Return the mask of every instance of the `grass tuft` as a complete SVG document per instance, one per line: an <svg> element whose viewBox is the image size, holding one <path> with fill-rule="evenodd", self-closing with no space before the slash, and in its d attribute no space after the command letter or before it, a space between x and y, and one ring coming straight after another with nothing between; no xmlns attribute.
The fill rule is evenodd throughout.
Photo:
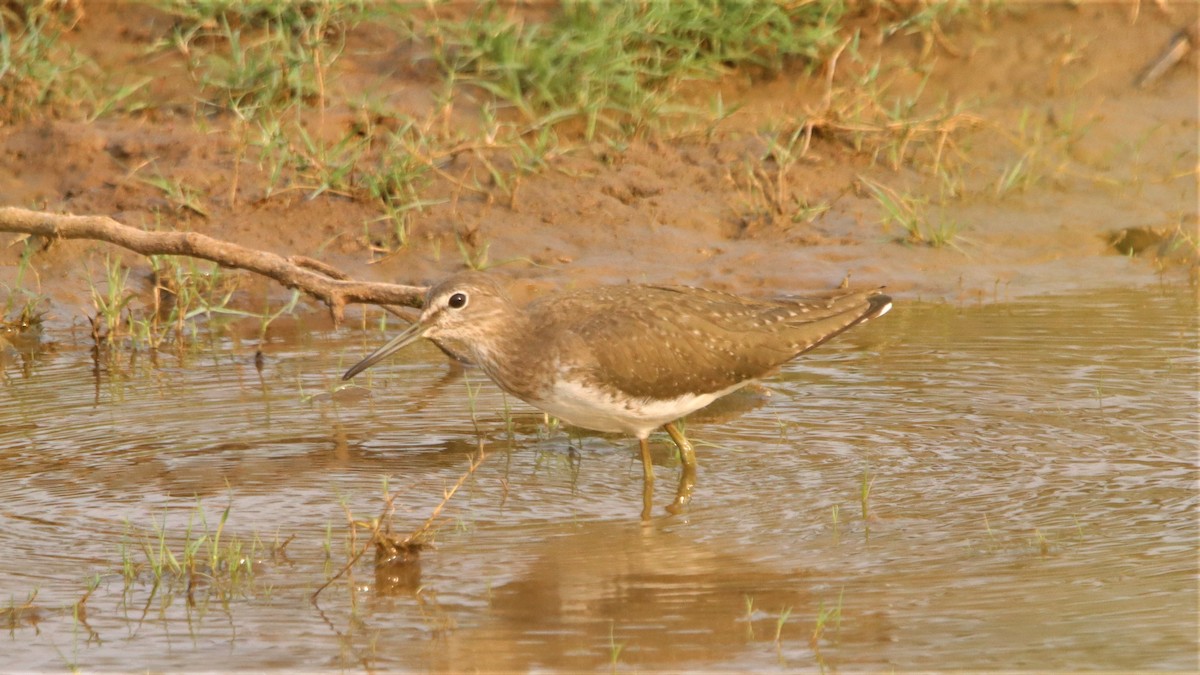
<svg viewBox="0 0 1200 675"><path fill-rule="evenodd" d="M519 111L526 121L582 119L584 137L633 135L685 111L672 102L682 83L692 80L711 80L735 69L750 69L770 75L777 73L792 59L814 59L831 44L841 9L841 2L769 3L727 3L698 0L676 2L626 3L587 2L563 3L546 21L528 22L516 18L497 3L488 3L464 21L434 21L424 29L432 35L438 60L445 71L462 82L476 86Z"/></svg>
<svg viewBox="0 0 1200 675"><path fill-rule="evenodd" d="M252 594L256 564L281 551L289 542L277 543L269 547L257 537L247 540L226 532L226 526L233 502L225 506L216 524L210 524L203 504L198 501L183 532L176 533L169 530L165 519L154 523L150 530L140 530L128 524L125 539L120 546L125 595L132 594L137 586L149 586L150 599L160 594L166 603L174 594L184 594L190 604L196 604L197 596L222 602Z"/></svg>
<svg viewBox="0 0 1200 675"><path fill-rule="evenodd" d="M900 193L883 185L860 176L859 179L875 197L881 208L880 222L887 228L896 225L904 231L904 235L897 240L903 243L923 245L935 248L940 248L952 244L960 228L959 224L955 221L931 217L927 200Z"/></svg>
<svg viewBox="0 0 1200 675"><path fill-rule="evenodd" d="M366 15L366 4L361 0L326 0L319 2L291 2L284 0L165 0L160 6L179 19L167 45L184 55L196 80L214 97L207 102L219 108L236 109L240 115L251 117L293 104L325 108L329 71L345 49L345 33Z"/></svg>
<svg viewBox="0 0 1200 675"><path fill-rule="evenodd" d="M31 3L5 3L0 6L0 122L11 123L22 121L38 115L54 116L77 108L79 104L75 96L82 81L81 69L87 62L59 39L71 27L64 22L71 20L55 11L51 2Z"/></svg>

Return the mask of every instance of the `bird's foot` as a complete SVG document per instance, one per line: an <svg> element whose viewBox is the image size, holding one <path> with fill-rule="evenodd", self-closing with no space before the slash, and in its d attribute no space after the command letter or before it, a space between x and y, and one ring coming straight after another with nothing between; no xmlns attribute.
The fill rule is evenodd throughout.
<svg viewBox="0 0 1200 675"><path fill-rule="evenodd" d="M676 515L686 512L691 500L696 480L696 468L694 464L691 465L684 465L681 470L680 480L677 489L675 498L671 505L666 507L667 511Z"/></svg>

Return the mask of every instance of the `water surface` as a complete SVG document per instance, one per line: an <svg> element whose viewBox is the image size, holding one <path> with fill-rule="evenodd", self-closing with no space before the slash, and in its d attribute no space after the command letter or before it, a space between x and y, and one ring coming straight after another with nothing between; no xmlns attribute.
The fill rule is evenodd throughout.
<svg viewBox="0 0 1200 675"><path fill-rule="evenodd" d="M667 437L654 438L658 472L656 516L641 523L641 468L632 439L563 430L468 370L464 379L432 346L416 346L343 389L339 373L382 341L377 333L302 334L267 343L262 373L255 369L254 345L224 339L188 355L124 356L95 365L88 345L60 336L30 361L7 350L0 399L0 597L21 609L4 614L0 669L170 670L189 669L855 669L1197 669L1197 332L1194 294L1182 289L1064 296L974 307L909 303L788 366L781 374L691 419L686 430L699 447L700 475L690 513L666 514L677 472ZM366 521L381 513L384 476L397 496L394 527L403 531L419 527L481 446L489 457L444 510L433 548L398 578L375 575L370 553L310 604L309 595L347 561L347 513ZM188 530L214 529L228 507L223 539L263 543L252 555L255 573L219 593L209 584L156 588L144 562L164 545L181 555ZM73 608L97 574L99 584L80 612ZM126 558L136 567L130 582L122 572Z"/></svg>

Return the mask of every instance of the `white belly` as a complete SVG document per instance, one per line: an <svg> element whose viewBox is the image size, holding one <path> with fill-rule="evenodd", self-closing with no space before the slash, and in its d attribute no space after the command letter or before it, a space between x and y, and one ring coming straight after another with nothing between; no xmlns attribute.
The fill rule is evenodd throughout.
<svg viewBox="0 0 1200 675"><path fill-rule="evenodd" d="M572 425L598 431L629 433L639 438L646 438L651 431L687 415L706 406L715 400L739 388L749 382L744 382L717 392L702 394L690 394L671 399L641 399L619 400L606 391L559 379L555 384L551 396L530 403L552 415Z"/></svg>

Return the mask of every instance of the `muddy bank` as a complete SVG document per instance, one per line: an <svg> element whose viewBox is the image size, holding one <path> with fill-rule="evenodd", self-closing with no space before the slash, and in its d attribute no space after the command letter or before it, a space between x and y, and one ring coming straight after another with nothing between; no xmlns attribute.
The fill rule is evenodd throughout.
<svg viewBox="0 0 1200 675"><path fill-rule="evenodd" d="M936 34L878 28L886 17L862 13L859 38L830 68L809 73L799 64L768 78L733 72L717 83L691 83L680 98L703 101L718 92L729 115L697 132L621 143L584 142L566 135L540 169L503 186L480 179L488 167L469 151L447 156L420 196L427 205L406 215L402 245L376 205L353 193L321 192L298 176L281 187L233 117L196 104L200 85L178 52L150 47L170 34L172 17L143 5L92 5L63 39L89 56L112 78L145 83L145 108L92 120L34 119L0 128L0 194L8 204L105 215L145 228L194 230L256 248L322 259L364 279L423 283L470 264L490 267L541 286L649 280L764 294L830 287L849 275L856 284L886 283L897 297L982 301L1091 288L1185 282L1195 259L1197 218L1197 61L1195 49L1149 87L1135 87L1137 77L1180 29L1196 25L1196 5L1097 4L1016 6L940 26ZM346 48L330 72L326 108L303 116L314 138L340 138L367 122L384 126L404 120L478 127L480 92L460 89L449 114L439 108L439 83L421 41L368 22L346 31ZM50 322L69 323L90 305L90 284L103 284L104 244L60 243L36 255L21 282L50 299ZM1160 252L1185 262L1178 267L1122 257L1110 244L1110 233L1127 228L1160 231L1173 243ZM0 282L16 284L22 245L7 245L1 253ZM283 290L250 280L241 297L248 306ZM390 112L381 118L361 102L372 91ZM127 256L136 283L148 269L146 263Z"/></svg>

